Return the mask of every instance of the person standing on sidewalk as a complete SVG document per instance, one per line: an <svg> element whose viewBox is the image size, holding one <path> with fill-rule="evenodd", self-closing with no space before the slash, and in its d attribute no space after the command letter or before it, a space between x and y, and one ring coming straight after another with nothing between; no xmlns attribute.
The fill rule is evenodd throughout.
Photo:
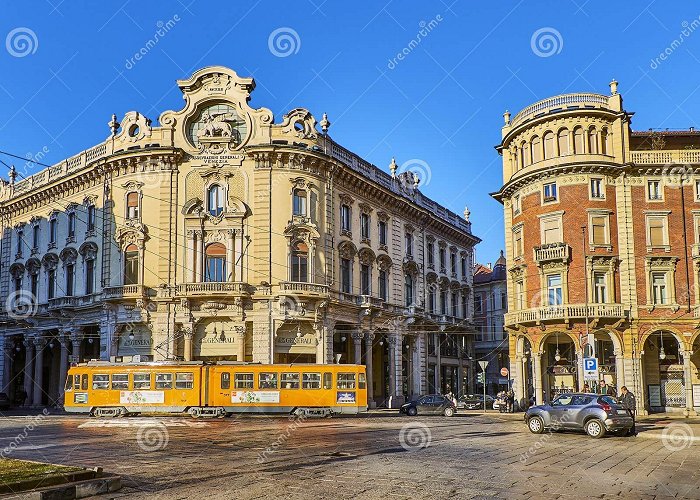
<svg viewBox="0 0 700 500"><path fill-rule="evenodd" d="M636 420L635 416L636 408L636 400L634 394L628 390L626 386L621 386L621 393L619 399L622 404L624 408L628 410L632 418L633 422L632 428L630 430L628 435L637 436L636 425Z"/></svg>

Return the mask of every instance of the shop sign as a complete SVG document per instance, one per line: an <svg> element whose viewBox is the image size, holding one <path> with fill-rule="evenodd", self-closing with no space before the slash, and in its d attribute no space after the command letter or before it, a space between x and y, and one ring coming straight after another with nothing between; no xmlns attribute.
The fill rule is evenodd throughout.
<svg viewBox="0 0 700 500"><path fill-rule="evenodd" d="M231 394L231 403L280 403L280 395L279 391L233 391Z"/></svg>
<svg viewBox="0 0 700 500"><path fill-rule="evenodd" d="M137 404L135 405L154 403L164 403L164 391L120 391L120 403L123 404Z"/></svg>
<svg viewBox="0 0 700 500"><path fill-rule="evenodd" d="M276 343L281 346L304 345L308 346L312 346L316 345L316 339L314 335L307 335L299 337L295 336L277 336Z"/></svg>

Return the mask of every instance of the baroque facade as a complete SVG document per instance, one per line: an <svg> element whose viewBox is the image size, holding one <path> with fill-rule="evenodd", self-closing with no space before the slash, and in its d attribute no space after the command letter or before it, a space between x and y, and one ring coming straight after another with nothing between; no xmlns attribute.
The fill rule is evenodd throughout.
<svg viewBox="0 0 700 500"><path fill-rule="evenodd" d="M692 414L700 408L700 328L700 134L693 129L682 131L632 131L632 113L624 109L617 82L612 81L609 95L589 93L560 95L531 104L513 117L506 111L501 143L497 148L503 159L503 187L493 196L504 205L507 260L508 310L504 321L510 336L510 366L519 399L533 398L539 403L565 390L600 390L601 380L618 390L623 384L636 394L639 412L677 411ZM584 371L583 357L597 358L598 373Z"/></svg>
<svg viewBox="0 0 700 500"><path fill-rule="evenodd" d="M334 142L327 133L330 124L325 115L319 124L307 109L295 108L276 123L270 110L248 106L255 82L224 67L207 67L178 82L185 101L183 110L162 112L157 126L139 112L128 112L119 123L114 115L106 141L20 181L14 168L0 190L2 236L0 297L6 305L0 339L2 387L16 400L24 391L28 404L47 404L59 400L68 363L94 359L121 361L167 360L240 361L271 363L366 363L371 397L379 404L398 404L405 398L439 387L442 363L462 368L471 350L472 256L478 238L472 235L468 210L462 218L421 194L413 173L400 171L393 159L386 173ZM441 359L434 349L441 337L455 347ZM436 292L443 301L439 309L427 305Z"/></svg>
<svg viewBox="0 0 700 500"><path fill-rule="evenodd" d="M503 251L493 265L476 264L474 271L474 314L473 318L476 332L474 344L476 359L489 361L484 378L488 394L495 395L500 391L509 389L509 374L502 374L502 368L509 369L508 340L504 327L504 317L508 308L506 274L506 260ZM476 383L475 393L481 394L483 390L483 385Z"/></svg>

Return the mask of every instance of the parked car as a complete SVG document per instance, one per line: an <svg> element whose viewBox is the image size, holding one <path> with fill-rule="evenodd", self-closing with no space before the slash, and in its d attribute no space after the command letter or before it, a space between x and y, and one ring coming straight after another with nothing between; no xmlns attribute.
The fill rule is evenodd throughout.
<svg viewBox="0 0 700 500"><path fill-rule="evenodd" d="M0 392L0 410L5 410L10 408L11 404L10 405L10 400L7 394L3 392Z"/></svg>
<svg viewBox="0 0 700 500"><path fill-rule="evenodd" d="M457 408L462 409L474 410L483 409L484 394L472 394L460 397L457 403ZM487 394L486 397L486 408L493 408L494 406L495 399L491 396Z"/></svg>
<svg viewBox="0 0 700 500"><path fill-rule="evenodd" d="M437 394L435 395L426 395L401 406L400 413L412 416L420 414L434 414L432 415L441 414L448 417L453 416L456 411L456 407L452 401L442 395Z"/></svg>
<svg viewBox="0 0 700 500"><path fill-rule="evenodd" d="M594 438L601 438L608 432L612 433L627 434L633 426L633 420L630 414L615 397L603 395L582 393L574 393L570 394L562 394L549 404L530 407L525 413L524 418L529 429L532 433L539 434L547 429L556 430L562 429L583 430L590 436Z"/></svg>

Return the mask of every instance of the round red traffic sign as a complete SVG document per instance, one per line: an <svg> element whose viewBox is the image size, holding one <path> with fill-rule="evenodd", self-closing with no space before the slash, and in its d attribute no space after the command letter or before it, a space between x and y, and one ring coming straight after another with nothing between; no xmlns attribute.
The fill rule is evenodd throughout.
<svg viewBox="0 0 700 500"><path fill-rule="evenodd" d="M501 376L505 377L508 376L509 371L508 370L506 367L503 367L500 371Z"/></svg>

